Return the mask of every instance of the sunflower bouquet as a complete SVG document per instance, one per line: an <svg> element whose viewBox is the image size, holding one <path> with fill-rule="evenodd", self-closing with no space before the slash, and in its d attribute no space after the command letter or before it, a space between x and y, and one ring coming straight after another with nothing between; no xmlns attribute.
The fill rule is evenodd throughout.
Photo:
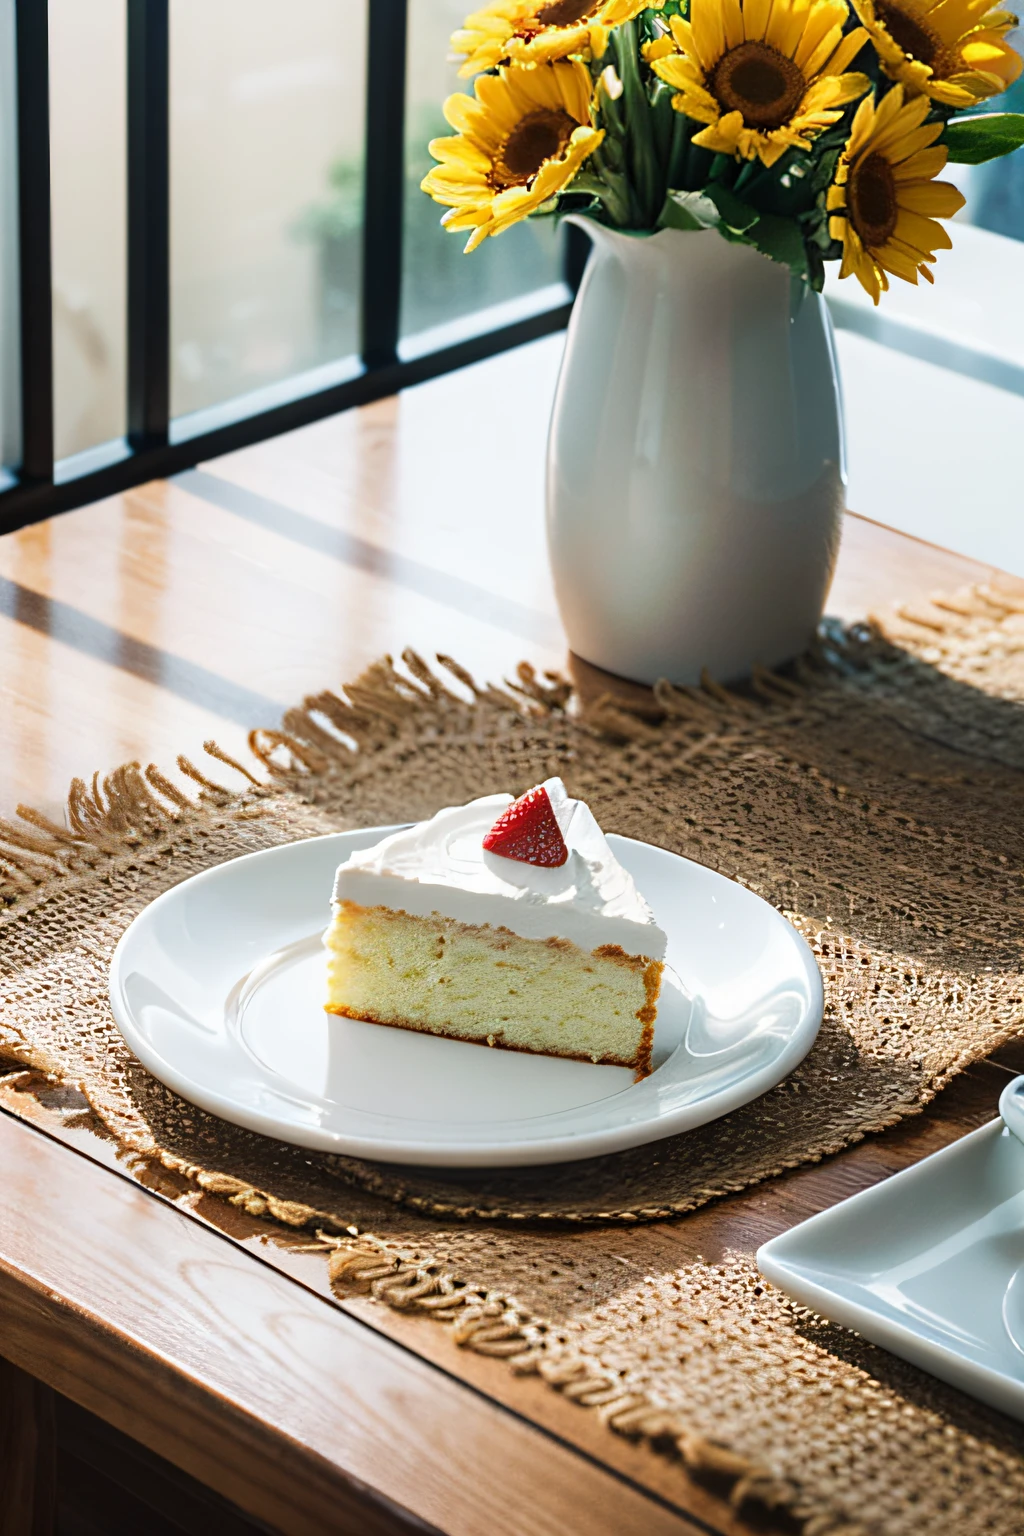
<svg viewBox="0 0 1024 1536"><path fill-rule="evenodd" d="M453 94L443 108L455 136L434 139L429 148L437 163L422 188L446 208L444 227L468 234L467 252L530 215L577 212L628 233L710 229L784 263L820 291L827 261L840 260L840 277L855 275L876 303L893 275L915 284L951 242L943 225L965 202L958 188L938 178L948 161L977 165L1024 144L1024 114L978 111L1019 77L1023 61L1007 40L1018 19L985 0L612 0L496 0L470 16L451 41L465 78L474 78L474 94Z"/></svg>

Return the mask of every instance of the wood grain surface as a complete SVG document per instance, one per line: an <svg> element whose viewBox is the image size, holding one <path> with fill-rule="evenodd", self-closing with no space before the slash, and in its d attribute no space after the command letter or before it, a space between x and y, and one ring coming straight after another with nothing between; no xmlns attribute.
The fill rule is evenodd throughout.
<svg viewBox="0 0 1024 1536"><path fill-rule="evenodd" d="M27 801L58 815L69 779L136 758L169 765L213 735L230 751L308 691L341 684L384 651L451 652L482 677L500 680L521 659L572 671L582 688L606 688L609 679L567 655L548 578L543 533L543 441L561 343L556 337L472 369L0 540L0 815ZM711 1492L688 1482L677 1465L621 1438L538 1381L456 1348L444 1330L355 1295L329 1306L323 1261L275 1247L262 1225L208 1198L187 1217L130 1182L108 1146L77 1121L41 1116L45 1137L0 1113L0 1354L282 1531L654 1532L700 1528L733 1536L750 1529ZM631 1257L639 1273L755 1246L800 1219L918 1159L992 1117L1001 1084L1024 1060L1011 1050L961 1076L924 1114L827 1162L799 1170L674 1222L631 1231ZM844 618L974 581L1008 581L988 568L850 515L829 607ZM515 422L516 461L497 468L494 445ZM32 1099L8 1084L0 1103L31 1119Z"/></svg>

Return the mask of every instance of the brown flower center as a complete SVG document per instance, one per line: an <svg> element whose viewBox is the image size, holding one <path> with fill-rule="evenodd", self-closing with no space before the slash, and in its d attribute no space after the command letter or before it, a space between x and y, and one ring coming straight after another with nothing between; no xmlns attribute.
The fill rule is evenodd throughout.
<svg viewBox="0 0 1024 1536"><path fill-rule="evenodd" d="M562 154L579 124L570 114L560 109L540 109L523 118L509 134L494 160L490 180L498 191L513 186L528 185L546 162Z"/></svg>
<svg viewBox="0 0 1024 1536"><path fill-rule="evenodd" d="M876 0L875 7L876 14L897 46L908 56L934 68L944 52L940 39L928 28L904 10L886 0Z"/></svg>
<svg viewBox="0 0 1024 1536"><path fill-rule="evenodd" d="M848 210L852 222L864 245L870 249L878 249L885 245L895 230L898 214L895 180L889 163L881 153L876 152L866 156L851 169L847 188Z"/></svg>
<svg viewBox="0 0 1024 1536"><path fill-rule="evenodd" d="M723 55L716 65L709 80L709 88L724 112L740 111L747 126L767 130L776 129L788 121L800 105L807 85L803 72L796 63L763 42L745 42Z"/></svg>
<svg viewBox="0 0 1024 1536"><path fill-rule="evenodd" d="M602 0L595 4L593 0L551 0L551 3L543 5L535 12L534 23L539 28L572 26L589 19L601 9Z"/></svg>

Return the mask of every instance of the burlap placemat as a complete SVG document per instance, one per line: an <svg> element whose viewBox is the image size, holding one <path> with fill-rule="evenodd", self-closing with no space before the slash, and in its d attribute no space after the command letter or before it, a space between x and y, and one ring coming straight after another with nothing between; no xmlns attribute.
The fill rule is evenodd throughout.
<svg viewBox="0 0 1024 1536"><path fill-rule="evenodd" d="M382 664L340 695L323 694L286 716L282 731L254 733L254 762L201 770L180 759L183 781L134 765L71 791L67 827L22 809L20 824L0 823L0 1051L8 1062L80 1089L127 1158L295 1229L320 1231L337 1285L368 1284L383 1302L445 1321L463 1344L540 1374L623 1432L645 1437L695 1470L731 1481L735 1497L779 1506L812 1536L843 1531L1019 1533L1024 1527L1020 1431L918 1372L801 1312L759 1281L748 1256L679 1270L656 1265L658 1246L637 1227L836 1150L921 1108L951 1076L1020 1030L1024 1017L1021 955L1024 729L1024 602L979 588L879 626L826 627L815 650L786 678L760 673L749 693L663 688L637 709L606 699L579 710L566 683L521 669L513 685L481 688L454 662ZM808 1060L777 1089L714 1125L625 1154L549 1169L473 1172L404 1169L309 1155L229 1127L180 1101L148 1076L124 1048L105 1002L109 954L128 921L161 890L227 857L344 826L417 818L476 794L524 787L557 771L609 829L667 846L741 881L778 906L813 944L826 981L826 1023ZM605 1228L606 1243L578 1227Z"/></svg>

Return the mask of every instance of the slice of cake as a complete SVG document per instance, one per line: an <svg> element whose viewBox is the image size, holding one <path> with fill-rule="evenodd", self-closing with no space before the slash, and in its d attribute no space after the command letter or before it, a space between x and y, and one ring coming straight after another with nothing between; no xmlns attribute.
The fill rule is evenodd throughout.
<svg viewBox="0 0 1024 1536"><path fill-rule="evenodd" d="M615 857L587 805L569 798L560 779L554 778L515 801L508 795L490 796L453 808L351 855L336 873L332 922L324 939L329 953L327 1010L337 1015L511 1049L631 1067L641 1076L648 1075L666 940L630 876Z"/></svg>

